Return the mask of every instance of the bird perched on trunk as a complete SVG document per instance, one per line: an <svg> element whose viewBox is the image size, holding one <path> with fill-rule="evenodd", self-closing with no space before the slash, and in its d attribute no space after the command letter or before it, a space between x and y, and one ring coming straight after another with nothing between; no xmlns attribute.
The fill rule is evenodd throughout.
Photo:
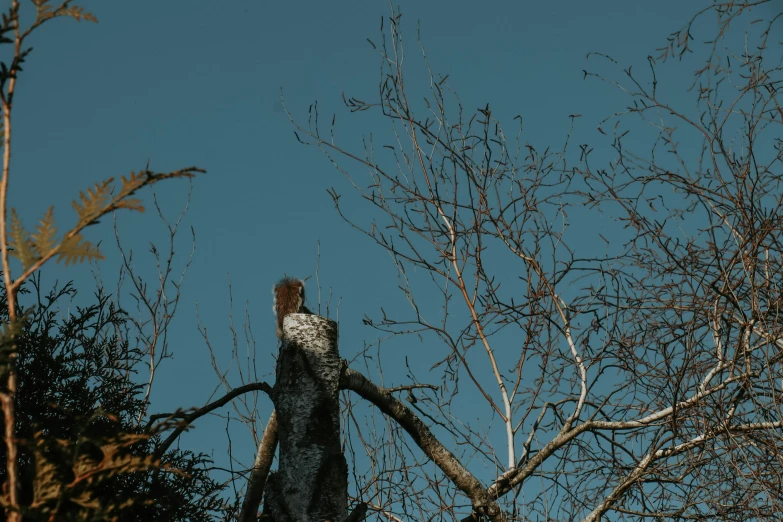
<svg viewBox="0 0 783 522"><path fill-rule="evenodd" d="M302 280L285 276L274 286L273 291L274 299L273 310L276 315L276 332L278 338L282 338L283 332L283 321L285 316L291 313L305 313L309 314L313 313L304 306L305 296L304 281Z"/></svg>

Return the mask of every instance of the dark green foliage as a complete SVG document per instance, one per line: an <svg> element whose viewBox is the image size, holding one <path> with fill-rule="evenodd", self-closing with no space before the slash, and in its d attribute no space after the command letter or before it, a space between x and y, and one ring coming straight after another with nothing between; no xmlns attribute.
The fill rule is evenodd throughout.
<svg viewBox="0 0 783 522"><path fill-rule="evenodd" d="M209 478L207 456L180 450L168 450L159 461L152 456L159 439L155 433L145 433L144 423L137 423L142 404L142 386L136 383L135 367L142 362L142 354L124 340L125 317L100 290L93 304L85 308L75 307L69 302L77 293L71 284L42 296L33 282L39 305L26 313L17 337L18 357L16 366L18 377L16 433L19 440L20 498L26 520L75 520L163 521L186 520L212 520L225 510L225 502L221 499L222 487ZM8 323L8 310L4 292L0 289L0 322ZM3 446L0 450L1 463L6 460ZM5 468L0 469L0 480L5 480Z"/></svg>

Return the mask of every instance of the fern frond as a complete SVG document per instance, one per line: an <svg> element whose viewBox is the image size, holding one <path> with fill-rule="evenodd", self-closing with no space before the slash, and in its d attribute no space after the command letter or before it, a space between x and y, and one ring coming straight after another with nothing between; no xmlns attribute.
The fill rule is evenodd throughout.
<svg viewBox="0 0 783 522"><path fill-rule="evenodd" d="M63 487L62 483L59 479L58 471L55 465L40 458L36 460L36 473L33 488L33 500L32 507L37 507L53 501L60 497Z"/></svg>
<svg viewBox="0 0 783 522"><path fill-rule="evenodd" d="M79 196L80 202L75 200L72 204L77 213L80 225L85 226L93 223L106 212L106 208L109 203L109 198L113 181L113 177L102 182L96 183L94 187L87 190L87 192L80 192Z"/></svg>
<svg viewBox="0 0 783 522"><path fill-rule="evenodd" d="M137 173L131 172L129 177L122 176L122 186L117 198L121 198L132 194L137 190L143 187L148 179L154 176L151 172L145 170Z"/></svg>
<svg viewBox="0 0 783 522"><path fill-rule="evenodd" d="M100 260L105 258L96 246L84 239L81 234L76 234L72 236L64 238L60 245L58 253L58 262L64 261L66 266L77 262L83 262L85 259L90 260Z"/></svg>
<svg viewBox="0 0 783 522"><path fill-rule="evenodd" d="M154 173L148 170L141 171L137 173L131 172L130 177L122 176L122 187L115 200L124 199L133 194L138 190L143 187L157 183L166 179L181 178L192 178L198 173L204 173L205 171L196 167L190 167L183 169L167 173Z"/></svg>
<svg viewBox="0 0 783 522"><path fill-rule="evenodd" d="M9 253L20 261L24 271L32 265L41 257L33 240L31 240L27 231L24 227L15 209L12 209L12 214L10 240L9 245L12 249Z"/></svg>
<svg viewBox="0 0 783 522"><path fill-rule="evenodd" d="M141 200L134 198L126 198L121 200L116 201L112 206L116 209L123 208L131 210L135 210L140 212L144 212L145 208L142 204Z"/></svg>
<svg viewBox="0 0 783 522"><path fill-rule="evenodd" d="M98 463L86 457L78 459L72 467L77 480L100 480L123 474L149 470L160 467L160 460L153 455L134 455L128 452L127 448L136 443L149 439L149 435L124 433L115 436L114 440L101 445L103 459Z"/></svg>
<svg viewBox="0 0 783 522"><path fill-rule="evenodd" d="M37 12L36 17L36 25L39 25L47 21L57 17L70 17L78 21L87 21L98 22L97 18L91 13L78 6L67 6L67 2L54 9L49 3L49 0L32 0L36 7Z"/></svg>
<svg viewBox="0 0 783 522"><path fill-rule="evenodd" d="M51 439L39 431L33 437L36 472L34 476L32 508L41 508L63 498L89 511L102 509L106 513L117 513L133 503L132 499L106 505L101 500L101 496L95 494L105 481L117 476L158 469L169 469L167 465L161 463L159 458L149 455L134 455L130 448L134 445L149 439L149 435L141 434L120 433L99 444L100 453L103 458L98 459L86 454L78 454L79 443L91 440L84 438L77 442L65 439ZM63 481L61 472L54 460L53 455L68 454L75 454L71 466L72 478L71 482ZM53 452L50 448L53 443L60 453ZM79 517L79 519L92 520L92 517ZM110 521L117 517L108 517Z"/></svg>
<svg viewBox="0 0 783 522"><path fill-rule="evenodd" d="M97 23L98 21L96 17L91 13L78 6L73 6L65 9L59 10L56 16L67 16L72 18L78 21L91 21Z"/></svg>
<svg viewBox="0 0 783 522"><path fill-rule="evenodd" d="M53 211L53 206L50 206L47 212L36 228L37 232L31 236L39 256L45 255L53 250L57 245L55 238L57 234L57 228L54 222Z"/></svg>

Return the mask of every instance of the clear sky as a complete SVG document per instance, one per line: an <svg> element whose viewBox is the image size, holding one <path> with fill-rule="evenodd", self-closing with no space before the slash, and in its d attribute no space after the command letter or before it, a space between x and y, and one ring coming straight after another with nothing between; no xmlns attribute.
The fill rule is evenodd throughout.
<svg viewBox="0 0 783 522"><path fill-rule="evenodd" d="M405 306L389 256L338 219L326 189L336 187L358 217L372 217L352 194L346 181L317 150L299 145L280 106L281 87L292 114L304 120L309 105L317 100L325 116L335 112L345 146L361 151L360 134L378 131L384 120L364 114L352 116L342 107L341 92L370 101L377 93L379 61L366 39L378 40L381 17L390 14L387 1L294 2L258 0L137 0L133 2L78 1L97 16L99 24L54 20L32 37L33 49L21 78L15 107L13 173L10 198L30 229L52 203L62 231L74 216L69 203L83 189L100 180L143 168L147 161L155 172L196 165L209 173L194 180L190 208L177 250L181 266L189 249L188 227L193 226L197 239L196 255L183 283L182 302L169 336L174 358L160 368L151 411L204 405L218 385L205 345L197 329L196 304L222 364L230 362L228 275L233 283L234 316L239 324L247 301L259 355L259 374L271 382L275 344L270 288L284 273L301 277L315 275L318 240L321 244L320 276L324 293L333 288L333 305L340 300L341 350L347 358L378 337L360 319ZM415 41L417 21L432 68L448 78L469 111L490 103L494 114L511 129L514 115L523 115L526 139L539 147L560 147L574 113L585 115L578 122L587 140L599 137L593 130L600 120L626 103L611 87L583 79L587 51L607 52L625 64L641 67L702 2L605 0L597 3L574 0L523 1L404 1L400 3L411 62L419 59ZM152 213L119 216L120 231L142 274L155 274L147 243L166 239L162 225ZM213 454L219 466L227 466L224 421L206 418L184 439L187 446ZM108 288L115 284L118 259L109 221L87 231L90 241L102 241L107 260L98 266ZM45 281L74 279L84 295L94 287L89 265L46 269ZM184 202L188 183L174 181L156 189L166 215L175 219ZM233 451L248 465L254 452L245 431L236 429ZM406 372L391 360L383 378L388 386L407 383ZM408 88L420 97L428 94L427 82L418 77ZM422 373L444 355L435 351L421 362ZM310 307L317 306L315 277L308 282ZM149 192L142 196L151 208Z"/></svg>

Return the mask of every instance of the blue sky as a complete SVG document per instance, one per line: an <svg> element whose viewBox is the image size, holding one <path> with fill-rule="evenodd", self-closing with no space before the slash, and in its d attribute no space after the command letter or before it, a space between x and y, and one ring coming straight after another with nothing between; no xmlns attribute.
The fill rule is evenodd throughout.
<svg viewBox="0 0 783 522"><path fill-rule="evenodd" d="M364 113L352 116L342 106L341 93L368 100L377 95L379 59L365 39L378 40L381 17L389 14L389 3L369 1L311 2L272 2L264 0L138 0L134 2L78 2L98 17L98 24L56 20L44 26L30 41L34 48L19 83L15 108L13 164L10 199L30 228L51 203L62 231L74 216L69 203L82 190L99 180L141 169L148 161L155 172L195 165L209 172L194 180L190 206L177 249L181 267L190 248L188 226L197 234L196 256L185 278L180 309L169 335L174 358L161 367L153 397L152 411L204 405L218 384L205 345L197 329L196 307L223 365L230 363L228 276L233 281L234 317L239 324L247 302L259 356L259 375L271 382L275 344L270 288L284 273L301 277L315 276L318 242L321 250L320 275L324 294L333 291L333 305L340 301L341 351L348 358L378 335L360 322L364 314L378 317L379 309L404 310L405 304L390 257L338 219L326 190L331 187L345 194L349 207L358 218L372 218L343 178L317 150L299 145L280 103L281 87L293 116L305 120L309 104L317 100L324 114L336 113L342 144L359 151L361 134L380 131L383 120ZM610 86L583 80L587 51L609 53L625 65L646 66L646 57L665 44L667 34L685 22L693 7L676 0L654 2L553 0L545 2L402 1L400 3L412 70L419 56L415 41L417 21L431 67L448 78L469 110L489 104L502 122L512 129L517 113L524 117L524 138L538 147L561 147L572 114L582 114L577 132L585 141L602 139L594 130L601 118L624 107L625 100ZM155 272L147 244L165 240L165 230L152 211L142 216L126 213L118 217L123 243L133 250L139 271L149 277ZM226 466L225 421L204 418L184 440L189 447L213 454L220 465ZM102 241L107 260L98 265L105 284L114 287L119 262L109 221L87 231L90 241ZM95 285L89 266L46 267L44 281L74 279L84 295ZM175 219L186 199L187 183L174 181L156 189L165 213ZM388 386L408 383L405 369L391 356L383 377ZM245 430L236 429L234 455L251 463L253 449ZM409 89L420 96L428 94L426 78L413 72ZM444 355L424 345L423 372ZM310 308L317 305L315 277L308 282ZM420 341L411 339L399 350L421 350ZM686 100L680 91L671 91L672 100Z"/></svg>

